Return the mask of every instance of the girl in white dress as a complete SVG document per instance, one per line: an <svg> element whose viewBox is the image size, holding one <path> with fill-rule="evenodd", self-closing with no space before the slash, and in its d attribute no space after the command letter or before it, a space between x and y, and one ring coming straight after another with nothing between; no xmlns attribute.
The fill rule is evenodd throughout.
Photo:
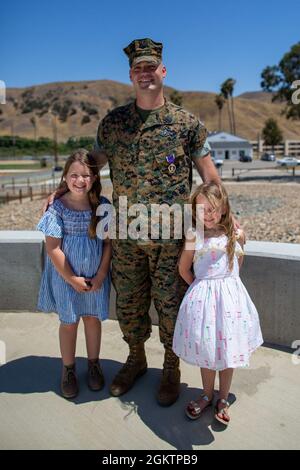
<svg viewBox="0 0 300 470"><path fill-rule="evenodd" d="M230 420L228 413L229 404L228 399L234 368L248 366L251 353L263 343L257 310L239 276L239 271L243 258L243 247L245 240L242 230L235 230L227 193L223 185L210 182L198 187L191 198L194 224L196 227L196 214L199 218L197 207L201 204L204 229L204 238L197 229L192 239L187 240L179 262L179 272L183 279L190 285L181 304L176 324L173 341L173 350L180 358L189 363L200 367L203 384L203 395L197 400L190 402L185 410L189 419L198 419L205 408L212 404L216 371L219 371L220 390L215 409L215 418L227 426Z"/></svg>

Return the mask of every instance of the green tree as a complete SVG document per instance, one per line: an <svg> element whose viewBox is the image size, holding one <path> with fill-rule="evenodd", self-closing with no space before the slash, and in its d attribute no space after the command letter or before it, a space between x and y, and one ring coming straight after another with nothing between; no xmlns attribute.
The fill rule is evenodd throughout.
<svg viewBox="0 0 300 470"><path fill-rule="evenodd" d="M276 120L272 118L269 118L265 123L265 125L262 131L262 136L266 145L268 145L272 147L272 151L274 152L274 146L280 144L283 140L283 135L278 125Z"/></svg>
<svg viewBox="0 0 300 470"><path fill-rule="evenodd" d="M300 119L300 104L294 104L292 101L292 95L294 91L292 87L293 82L300 80L300 41L298 43L292 46L289 52L285 53L278 65L272 66L267 66L263 71L261 75L262 80L261 82L261 86L264 91L272 92L274 93L272 101L278 101L285 102L286 106L283 112L287 119Z"/></svg>
<svg viewBox="0 0 300 470"><path fill-rule="evenodd" d="M235 123L234 106L233 95L234 87L236 83L236 80L232 78L228 78L228 79L224 81L221 85L221 94L227 102L228 106L228 113L230 128L231 133L236 134L236 127Z"/></svg>
<svg viewBox="0 0 300 470"><path fill-rule="evenodd" d="M225 99L223 95L221 94L219 94L215 96L215 102L218 108L218 130L221 131L222 129L222 112L225 101Z"/></svg>
<svg viewBox="0 0 300 470"><path fill-rule="evenodd" d="M170 101L176 105L180 106L182 105L183 97L177 90L173 90L170 94Z"/></svg>
<svg viewBox="0 0 300 470"><path fill-rule="evenodd" d="M92 120L90 118L88 115L83 115L81 122L81 125L84 125Z"/></svg>

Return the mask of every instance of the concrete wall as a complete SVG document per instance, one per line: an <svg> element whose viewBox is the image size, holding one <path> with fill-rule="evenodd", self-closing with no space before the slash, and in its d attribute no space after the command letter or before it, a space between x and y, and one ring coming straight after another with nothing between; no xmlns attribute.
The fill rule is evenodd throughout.
<svg viewBox="0 0 300 470"><path fill-rule="evenodd" d="M266 342L291 347L293 340L300 340L300 317L299 313L300 303L300 245L264 242L253 242L249 241L246 245L246 255L241 274L242 279L259 312L263 334ZM40 281L43 266L44 240L42 233L27 231L0 231L0 311L35 311ZM115 294L113 289L111 299L111 318L115 318ZM151 314L154 323L157 323L157 316L153 306L151 306Z"/></svg>
<svg viewBox="0 0 300 470"><path fill-rule="evenodd" d="M35 311L40 279L43 267L43 253L44 237L42 233L31 231L0 231L0 310L22 310Z"/></svg>
<svg viewBox="0 0 300 470"><path fill-rule="evenodd" d="M241 278L255 304L260 316L262 330L265 341L271 343L290 347L294 340L300 340L300 317L299 313L300 305L300 244L261 242L250 241L246 243L246 255L241 271Z"/></svg>

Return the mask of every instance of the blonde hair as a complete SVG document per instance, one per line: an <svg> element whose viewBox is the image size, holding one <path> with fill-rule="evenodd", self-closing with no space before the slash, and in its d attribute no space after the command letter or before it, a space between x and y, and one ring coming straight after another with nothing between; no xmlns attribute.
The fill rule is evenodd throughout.
<svg viewBox="0 0 300 470"><path fill-rule="evenodd" d="M96 177L94 182L91 188L88 193L88 197L90 205L92 212L91 221L89 227L88 233L90 238L96 238L96 228L99 221L100 217L96 216L96 211L99 205L100 197L101 192L102 188L100 180L99 171L95 158L87 150L83 149L79 149L67 158L63 172L60 183L57 189L64 189L67 193L69 190L65 178L71 166L74 162L78 162L88 167L92 174Z"/></svg>
<svg viewBox="0 0 300 470"><path fill-rule="evenodd" d="M222 215L217 227L223 229L228 238L228 241L226 249L228 257L229 267L230 271L232 271L234 258L236 237L234 227L234 223L227 192L224 186L220 183L218 184L214 182L210 182L202 184L196 188L191 197L190 202L192 205L192 216L194 228L196 225L196 209L197 205L196 200L199 195L203 195L214 209L222 209Z"/></svg>

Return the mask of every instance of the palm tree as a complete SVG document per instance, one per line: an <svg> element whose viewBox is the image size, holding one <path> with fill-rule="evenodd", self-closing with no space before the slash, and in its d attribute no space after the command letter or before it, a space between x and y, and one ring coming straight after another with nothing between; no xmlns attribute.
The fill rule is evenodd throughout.
<svg viewBox="0 0 300 470"><path fill-rule="evenodd" d="M35 116L34 116L30 118L30 121L33 127L34 131L34 140L36 140L37 136L37 127L36 120Z"/></svg>
<svg viewBox="0 0 300 470"><path fill-rule="evenodd" d="M218 108L219 115L218 124L218 130L221 131L222 129L222 111L225 101L225 99L223 95L221 94L215 96L215 102Z"/></svg>
<svg viewBox="0 0 300 470"><path fill-rule="evenodd" d="M234 86L236 82L236 80L232 78L228 79L222 83L221 88L221 93L227 101L229 98L228 105L228 111L231 133L236 134L236 129L234 111L233 96ZM230 110L230 106L231 104L231 108Z"/></svg>
<svg viewBox="0 0 300 470"><path fill-rule="evenodd" d="M58 164L58 152L57 127L57 113L55 109L52 108L54 107L50 107L48 110L49 115L50 113L50 118L52 125L53 136L54 148L54 165L57 166Z"/></svg>

